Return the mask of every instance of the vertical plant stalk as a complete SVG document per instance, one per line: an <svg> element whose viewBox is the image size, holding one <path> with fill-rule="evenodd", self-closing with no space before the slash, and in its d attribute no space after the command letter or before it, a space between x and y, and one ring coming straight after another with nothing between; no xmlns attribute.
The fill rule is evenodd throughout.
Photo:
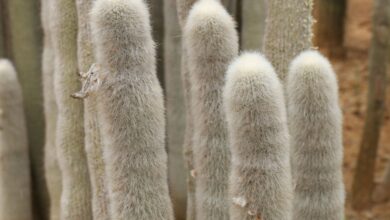
<svg viewBox="0 0 390 220"><path fill-rule="evenodd" d="M162 90L156 75L156 53L152 36L148 10L144 0L98 0L92 9L91 18L92 31L96 50L96 59L100 68L97 83L101 82L101 86L97 89L99 122L101 126L104 159L106 167L106 178L109 195L110 213L112 219L119 220L131 219L144 220L156 219L167 220L173 220L173 211L169 195L167 179L167 156L164 145L165 129L164 108Z"/></svg>
<svg viewBox="0 0 390 220"><path fill-rule="evenodd" d="M193 116L191 104L192 95L191 94L191 86L190 75L187 62L188 58L187 51L183 43L181 54L181 76L184 95L185 113L185 125L183 145L183 149L184 159L186 164L187 170L187 207L186 211L187 215L186 220L196 220L195 181L194 176L190 174L194 170L193 147ZM184 27L187 19L188 14L192 6L197 0L176 0L177 14L179 19L179 23L183 32Z"/></svg>
<svg viewBox="0 0 390 220"><path fill-rule="evenodd" d="M11 0L2 0L1 11L2 16L7 20L4 21L5 37L6 57L12 60L18 73L20 83L22 87L24 102L30 158L31 166L33 202L34 217L44 220L48 219L49 196L44 174L44 120L43 116L42 83L41 75L42 37L40 26L39 1Z"/></svg>
<svg viewBox="0 0 390 220"><path fill-rule="evenodd" d="M291 0L287 1L283 0L267 0L267 16L265 34L264 39L263 50L266 56L271 62L275 68L276 73L277 73L284 84L286 78L290 61L301 52L312 47L312 26L313 20L311 15L313 3L312 0Z"/></svg>
<svg viewBox="0 0 390 220"><path fill-rule="evenodd" d="M28 220L33 220L31 198L31 191L30 168L29 170L30 161L28 153L28 142L21 87L18 81L15 70L10 61L4 59L0 59L0 147L0 180L0 219L15 220L23 219Z"/></svg>
<svg viewBox="0 0 390 220"><path fill-rule="evenodd" d="M108 198L107 188L105 182L105 172L100 130L98 121L97 108L97 99L96 94L91 93L84 101L84 116L85 148L89 170L92 194L92 203L93 219L100 220L105 220L109 219ZM94 58L92 40L90 22L90 11L95 0L76 0L78 23L78 37L77 41L78 49L77 53L78 57L78 63L79 71L83 73L87 73L94 62ZM89 78L83 78L84 83Z"/></svg>
<svg viewBox="0 0 390 220"><path fill-rule="evenodd" d="M385 100L387 80L388 64L389 60L390 26L390 2L385 0L378 0L375 4L373 23L373 36L369 58L369 80L368 103L364 129L353 183L352 192L352 204L355 209L360 209L369 208L372 203L372 194L375 186L374 182L375 164L377 154L378 144L380 136L380 128L382 123L385 106Z"/></svg>
<svg viewBox="0 0 390 220"><path fill-rule="evenodd" d="M295 188L293 206L293 220L316 219L320 220L337 219L344 219L344 208L345 194L342 173L343 148L342 143L342 117L341 110L338 103L338 88L336 76L328 60L316 51L305 51L295 58L291 64L288 78L286 91L288 103L289 131L291 136L292 162L292 168Z"/></svg>
<svg viewBox="0 0 390 220"><path fill-rule="evenodd" d="M75 1L61 0L57 0L53 2L53 41L55 56L55 67L54 86L58 108L58 112L56 140L57 153L59 164L62 174L61 215L61 220L85 219L88 220L92 219L91 192L87 161L84 144L84 130L83 103L79 100L71 98L72 93L79 90L80 84L77 74L78 70L77 55L77 14Z"/></svg>
<svg viewBox="0 0 390 220"><path fill-rule="evenodd" d="M270 219L287 220L291 219L292 209L292 186L290 169L289 138L285 105L282 86L272 66L262 55L255 53L245 53L230 65L224 90L224 104L229 131L230 149L232 153L232 171L230 177L230 197L232 201L230 209L230 220L238 220Z"/></svg>
<svg viewBox="0 0 390 220"><path fill-rule="evenodd" d="M187 171L185 168L185 162L183 156L183 147L185 131L185 112L184 89L183 89L180 65L180 61L182 56L181 45L182 42L180 37L181 31L177 16L176 4L176 0L166 0L164 3L164 20L165 24L164 31L164 59L165 85L167 117L167 135L168 157L168 167L169 183L172 201L175 211L175 219L180 220L186 219L187 189L186 185Z"/></svg>
<svg viewBox="0 0 390 220"><path fill-rule="evenodd" d="M187 52L188 69L190 73L191 87L191 103L193 118L193 128L194 132L193 139L193 152L195 169L196 189L196 219L208 220L209 219L229 219L228 183L228 179L230 163L230 153L227 144L227 129L223 111L222 100L222 90L224 82L224 76L229 63L238 54L238 37L235 28L234 22L221 3L217 1L201 0L194 5L190 13L184 29L184 41Z"/></svg>
<svg viewBox="0 0 390 220"><path fill-rule="evenodd" d="M43 90L44 102L45 124L45 143L44 148L45 174L50 200L50 220L60 220L60 202L62 187L61 172L59 166L57 157L55 140L56 140L57 113L58 111L55 97L54 82L54 55L52 39L51 23L53 15L51 8L52 4L51 0L41 0L41 17L44 34L44 42L42 60L42 68Z"/></svg>

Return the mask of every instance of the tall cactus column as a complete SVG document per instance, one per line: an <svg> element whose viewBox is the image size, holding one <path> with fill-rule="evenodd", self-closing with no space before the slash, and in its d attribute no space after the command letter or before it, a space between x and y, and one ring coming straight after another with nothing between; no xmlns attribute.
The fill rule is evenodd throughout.
<svg viewBox="0 0 390 220"><path fill-rule="evenodd" d="M293 58L301 52L308 49L312 46L312 25L313 21L311 13L312 13L313 0L291 0L287 1L283 0L267 0L267 16L263 48L264 52L275 68L276 73L277 73L284 84L286 78L289 64Z"/></svg>
<svg viewBox="0 0 390 220"><path fill-rule="evenodd" d="M61 173L58 162L55 143L57 120L57 106L55 98L54 81L54 55L52 39L51 23L53 14L51 8L53 0L41 0L41 17L44 34L44 43L42 59L42 70L43 88L44 102L45 124L45 145L44 147L45 175L49 193L50 203L50 220L59 220L60 216L60 200L62 188L61 177Z"/></svg>
<svg viewBox="0 0 390 220"><path fill-rule="evenodd" d="M224 78L228 65L238 53L238 37L235 28L234 21L219 1L201 0L194 5L190 12L184 31L185 48L187 49L188 69L191 73L190 77L192 94L191 100L194 128L193 144L196 187L196 219L203 220L217 220L229 219L228 181L228 177L230 169L230 153L227 144L227 130L222 103L222 91L224 82Z"/></svg>
<svg viewBox="0 0 390 220"><path fill-rule="evenodd" d="M91 196L91 190L86 155L84 145L83 104L80 100L73 99L70 95L80 89L80 84L77 74L78 70L77 63L77 14L75 1L63 0L57 0L53 2L54 19L53 17L53 40L55 56L55 90L58 109L58 114L56 140L57 153L60 167L62 172L62 182L63 188L61 198L61 220L84 219L88 220L92 219Z"/></svg>
<svg viewBox="0 0 390 220"><path fill-rule="evenodd" d="M85 140L85 149L86 151L91 183L92 195L92 201L93 219L100 220L105 220L109 219L108 200L107 190L105 182L105 171L103 157L103 150L102 148L100 131L97 113L97 100L96 94L91 93L89 96L84 99L84 118ZM79 71L87 74L94 62L93 48L90 23L90 11L95 0L76 0L78 20L78 38L77 42L78 48L78 63ZM91 77L87 76L82 79L84 85L87 84Z"/></svg>
<svg viewBox="0 0 390 220"><path fill-rule="evenodd" d="M183 155L183 149L185 130L185 108L184 91L182 81L180 65L182 52L182 42L180 37L181 31L176 10L176 0L166 0L164 3L164 21L165 25L164 30L164 68L166 103L167 125L168 168L170 190L175 212L175 216L177 220L182 220L186 219L187 189L186 185L187 171Z"/></svg>
<svg viewBox="0 0 390 220"><path fill-rule="evenodd" d="M9 220L33 220L32 207L31 185L29 164L28 145L26 125L23 109L23 101L21 87L18 81L16 72L13 66L8 60L0 59L0 149L0 219Z"/></svg>
<svg viewBox="0 0 390 220"><path fill-rule="evenodd" d="M164 108L162 90L156 75L156 52L152 37L148 9L143 0L98 0L92 10L91 22L96 50L96 57L99 68L96 83L102 83L97 89L99 122L101 126L104 159L106 167L106 177L109 197L111 218L117 220L125 220L129 219L146 220L156 219L167 220L173 220L173 211L168 191L167 172L167 155L165 151L165 129Z"/></svg>
<svg viewBox="0 0 390 220"><path fill-rule="evenodd" d="M183 150L184 158L187 168L187 210L186 208L187 215L186 220L195 220L196 216L195 197L195 181L194 176L190 174L194 170L193 147L193 114L191 106L191 101L192 97L191 92L191 87L190 74L188 68L188 58L187 51L183 43L181 54L181 76L183 88L185 108L185 127L183 145ZM192 6L197 0L176 0L177 14L179 19L179 23L183 32L184 27L190 10Z"/></svg>

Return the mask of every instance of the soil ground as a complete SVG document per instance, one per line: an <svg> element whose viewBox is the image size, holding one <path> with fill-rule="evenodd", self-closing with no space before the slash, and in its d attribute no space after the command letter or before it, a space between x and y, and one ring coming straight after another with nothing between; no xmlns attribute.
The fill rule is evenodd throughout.
<svg viewBox="0 0 390 220"><path fill-rule="evenodd" d="M366 107L368 80L368 53L370 44L371 32L371 20L373 0L348 0L345 30L345 37L344 42L346 53L345 57L331 60L338 76L340 91L340 103L343 111L344 121L343 127L344 159L343 165L344 173L344 179L347 191L346 220L390 220L390 201L385 203L377 204L372 204L372 208L368 210L358 212L351 209L351 189L355 167L362 135L364 123ZM386 166L390 161L390 85L388 84L386 105L387 107L382 127L378 154L376 166L376 181L380 181Z"/></svg>
<svg viewBox="0 0 390 220"><path fill-rule="evenodd" d="M368 67L368 57L367 53L353 52L343 59L332 60L336 72L338 76L340 90L340 101L344 118L343 130L344 134L344 160L343 164L344 174L344 178L347 190L347 220L390 220L390 202L379 204L373 204L372 209L360 212L354 211L350 205L351 194L350 194L353 177L363 129L366 107ZM390 109L387 107L381 132L379 150L376 167L376 180L380 181L386 166L390 161L390 130ZM387 100L387 106L390 106L390 89L388 89Z"/></svg>

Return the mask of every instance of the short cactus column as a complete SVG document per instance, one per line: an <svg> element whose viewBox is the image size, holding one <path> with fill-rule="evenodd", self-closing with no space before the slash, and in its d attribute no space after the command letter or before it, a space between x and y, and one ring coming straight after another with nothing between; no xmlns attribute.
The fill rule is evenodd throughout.
<svg viewBox="0 0 390 220"><path fill-rule="evenodd" d="M156 51L152 37L148 9L143 0L98 0L93 7L91 15L92 34L94 38L96 59L98 67L96 82L99 85L96 92L98 103L98 117L102 136L103 150L109 199L110 214L112 219L119 220L135 219L140 220L149 220L153 219L166 220L173 220L173 211L168 191L167 172L167 154L165 150L165 127L164 108L162 90L156 75Z"/></svg>
<svg viewBox="0 0 390 220"><path fill-rule="evenodd" d="M224 101L226 116L228 122L230 146L232 154L232 170L230 178L230 196L231 200L230 220L254 220L258 219L273 220L290 220L292 212L292 186L290 168L289 139L285 105L282 86L272 66L262 55L255 53L245 53L231 64L227 73L227 80L224 90Z"/></svg>
<svg viewBox="0 0 390 220"><path fill-rule="evenodd" d="M340 108L338 102L338 87L335 74L328 60L316 51L306 51L294 59L290 67L286 91L288 102L288 107L289 129L291 136L291 145L292 153L291 157L295 189L293 204L293 220L310 220L314 219L319 220L340 220L344 219L344 203L345 197L344 186L342 176L342 160L343 156L342 137L342 117Z"/></svg>

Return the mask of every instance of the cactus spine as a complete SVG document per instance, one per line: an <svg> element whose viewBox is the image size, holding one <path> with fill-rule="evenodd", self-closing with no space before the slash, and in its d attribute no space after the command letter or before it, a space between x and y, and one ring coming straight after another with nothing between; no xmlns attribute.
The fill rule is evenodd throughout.
<svg viewBox="0 0 390 220"><path fill-rule="evenodd" d="M292 151L292 164L295 187L295 191L293 205L293 220L299 220L313 219L324 220L339 220L344 219L344 186L342 180L342 139L341 135L342 129L342 117L338 101L338 88L336 78L329 61L317 52L313 51L306 51L295 58L291 65L287 83L288 107L289 125L291 137Z"/></svg>
<svg viewBox="0 0 390 220"><path fill-rule="evenodd" d="M233 20L223 7L220 2L211 0L201 0L195 3L190 13L184 29L184 34L185 48L187 49L188 67L190 74L192 99L191 104L194 121L194 129L193 144L196 186L196 219L204 220L213 219L229 219L228 182L228 178L230 163L230 153L227 144L227 130L223 112L222 99L222 90L224 82L224 75L229 63L238 54L238 38Z"/></svg>
<svg viewBox="0 0 390 220"><path fill-rule="evenodd" d="M8 60L0 59L0 147L0 199L0 219L9 220L32 220L31 193L30 189L31 185L30 176L27 136L25 118L23 110L23 101L21 87L17 79L17 76L13 66Z"/></svg>
<svg viewBox="0 0 390 220"><path fill-rule="evenodd" d="M230 146L232 154L232 171L230 177L230 197L233 202L230 209L230 220L249 220L254 219L281 220L291 219L292 197L292 188L289 152L289 139L283 91L281 84L272 66L262 55L255 53L244 53L231 64L227 73L227 79L224 91L224 101L226 116L228 122Z"/></svg>
<svg viewBox="0 0 390 220"><path fill-rule="evenodd" d="M313 3L313 0L291 0L287 1L283 0L267 0L267 16L263 49L267 57L271 62L275 68L276 72L284 84L288 70L288 66L292 59L301 52L308 49L312 46L312 26L313 20L311 15Z"/></svg>
<svg viewBox="0 0 390 220"><path fill-rule="evenodd" d="M92 31L96 49L95 53L97 62L100 66L99 75L102 85L97 89L98 105L98 115L101 126L104 159L106 166L106 176L109 198L111 218L116 220L129 219L147 220L154 219L173 220L173 212L168 190L167 175L167 157L164 146L165 127L163 98L161 89L156 74L156 55L147 8L143 0L98 0L92 10L91 17Z"/></svg>
<svg viewBox="0 0 390 220"><path fill-rule="evenodd" d="M187 215L187 220L195 220L196 218L195 183L195 179L191 173L194 169L193 146L193 115L191 105L191 101L192 97L191 92L191 86L190 75L188 67L188 58L187 51L185 47L186 46L183 42L182 46L181 69L181 75L184 94L185 112L186 121L185 122L185 130L183 143L183 147L184 159L186 163L187 173L187 207L186 211ZM190 10L192 6L197 0L176 0L177 12L179 20L179 23L183 32L184 27Z"/></svg>
<svg viewBox="0 0 390 220"><path fill-rule="evenodd" d="M93 219L100 220L105 220L109 219L108 195L104 177L105 177L105 172L102 147L97 112L97 105L96 94L92 93L84 100L84 113L85 147L89 170L92 193L92 203ZM78 38L77 42L78 48L78 62L79 72L87 73L94 61L92 40L90 22L90 11L95 0L77 0L76 2L78 19ZM89 78L82 78L84 85L88 79Z"/></svg>
<svg viewBox="0 0 390 220"><path fill-rule="evenodd" d="M52 12L51 7L53 3L49 0L41 0L41 17L44 33L44 42L42 60L42 70L43 88L44 102L45 124L45 144L44 149L45 173L50 199L50 219L55 220L59 220L60 216L60 201L62 188L61 177L61 172L58 163L55 141L56 139L57 110L58 111L55 98L54 81L54 56L51 27Z"/></svg>
<svg viewBox="0 0 390 220"><path fill-rule="evenodd" d="M56 136L56 145L59 164L62 174L62 184L63 188L61 198L61 220L74 219L92 219L91 196L88 168L84 145L83 106L81 102L70 97L73 92L77 91L80 87L77 75L78 70L77 65L77 16L75 1L63 0L57 0L53 2L53 11L55 11L53 21L53 41L55 56L55 68L54 85L58 109L58 114Z"/></svg>

